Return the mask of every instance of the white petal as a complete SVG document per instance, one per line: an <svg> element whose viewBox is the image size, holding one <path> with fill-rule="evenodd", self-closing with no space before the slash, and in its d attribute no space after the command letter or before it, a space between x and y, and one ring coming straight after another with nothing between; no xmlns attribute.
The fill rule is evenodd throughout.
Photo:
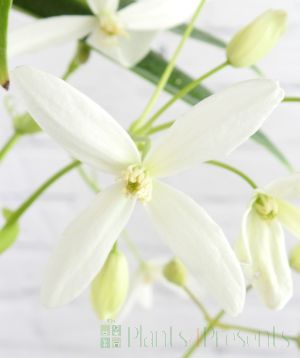
<svg viewBox="0 0 300 358"><path fill-rule="evenodd" d="M152 199L147 206L149 213L162 236L176 256L184 263L192 275L196 278L199 285L204 287L218 302L228 313L235 315L241 312L243 308L245 297L245 284L242 271L235 255L219 226L209 217L207 213L190 198L184 194L162 183L154 182L153 195Z"/></svg>
<svg viewBox="0 0 300 358"><path fill-rule="evenodd" d="M22 27L10 33L8 41L8 56L11 57L44 49L53 46L61 44L68 41L80 39L89 34L96 24L96 20L94 16L83 16L67 15L65 16L50 17L45 19L37 20L30 24L24 27Z"/></svg>
<svg viewBox="0 0 300 358"><path fill-rule="evenodd" d="M105 34L98 29L96 29L87 40L90 45L115 61L125 67L132 67L146 56L150 50L151 43L156 35L156 32L151 31L145 32L141 32L129 31L125 36L121 36L110 38Z"/></svg>
<svg viewBox="0 0 300 358"><path fill-rule="evenodd" d="M152 151L146 160L147 166L153 175L164 176L180 171L197 163L219 158L230 153L245 141L260 128L264 121L283 98L283 92L277 83L271 80L263 79L258 79L238 83L204 100L178 119L165 136L161 140L160 144Z"/></svg>
<svg viewBox="0 0 300 358"><path fill-rule="evenodd" d="M287 199L295 199L300 198L300 173L296 173L279 179L272 182L266 186L265 186L263 190L270 195L278 198Z"/></svg>
<svg viewBox="0 0 300 358"><path fill-rule="evenodd" d="M101 269L115 241L127 223L131 215L136 201L126 198L122 193L122 185L118 183L103 191L98 195L90 206L70 224L63 234L61 239L48 264L44 283L42 289L42 300L44 304L50 307L60 306L68 303L74 299L86 288Z"/></svg>
<svg viewBox="0 0 300 358"><path fill-rule="evenodd" d="M293 292L293 284L285 245L285 241L282 229L280 223L276 220L268 221L262 220L253 209L249 215L247 221L247 229L246 238L251 255L252 285L258 290L259 294L266 305L270 308L275 309L282 309L291 297Z"/></svg>
<svg viewBox="0 0 300 358"><path fill-rule="evenodd" d="M108 11L115 12L118 8L119 4L119 0L87 0L87 2L90 8L95 15L99 15L101 11L105 10Z"/></svg>
<svg viewBox="0 0 300 358"><path fill-rule="evenodd" d="M124 129L104 110L94 102L74 88L69 85L65 82L47 73L27 67L20 67L12 72L12 81L17 87L28 111L42 128L55 140L67 150L71 155L85 163L110 172L118 173L129 165L135 163L139 162L139 153L134 143Z"/></svg>
<svg viewBox="0 0 300 358"><path fill-rule="evenodd" d="M173 27L184 22L190 18L195 10L200 1L196 0L144 0L130 5L119 11L118 15L124 24L125 27L130 30L161 30Z"/></svg>
<svg viewBox="0 0 300 358"><path fill-rule="evenodd" d="M277 202L279 205L278 220L294 235L298 238L300 238L300 210L295 206L286 202L287 201L279 200L277 198Z"/></svg>

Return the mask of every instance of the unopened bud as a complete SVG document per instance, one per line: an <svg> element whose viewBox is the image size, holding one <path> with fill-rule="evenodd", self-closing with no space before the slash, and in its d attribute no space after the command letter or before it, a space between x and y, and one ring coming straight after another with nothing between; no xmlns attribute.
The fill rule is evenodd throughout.
<svg viewBox="0 0 300 358"><path fill-rule="evenodd" d="M290 265L296 272L300 272L300 244L296 246L295 246L292 250L290 254Z"/></svg>
<svg viewBox="0 0 300 358"><path fill-rule="evenodd" d="M79 64L84 64L89 60L90 54L90 48L85 42L81 41L79 41L77 47L77 57Z"/></svg>
<svg viewBox="0 0 300 358"><path fill-rule="evenodd" d="M167 263L163 269L163 273L166 279L176 285L181 286L185 285L186 281L186 275L187 275L185 266L183 264L179 259L174 259Z"/></svg>
<svg viewBox="0 0 300 358"><path fill-rule="evenodd" d="M101 320L114 319L122 307L126 299L129 285L129 273L127 260L124 254L120 252L115 248L113 248L100 272L93 281L91 287L91 301L94 309L97 315Z"/></svg>
<svg viewBox="0 0 300 358"><path fill-rule="evenodd" d="M238 32L229 43L227 47L227 59L230 64L235 67L248 67L255 64L264 57L274 48L282 34L285 31L287 22L287 15L285 11L281 10L268 10Z"/></svg>

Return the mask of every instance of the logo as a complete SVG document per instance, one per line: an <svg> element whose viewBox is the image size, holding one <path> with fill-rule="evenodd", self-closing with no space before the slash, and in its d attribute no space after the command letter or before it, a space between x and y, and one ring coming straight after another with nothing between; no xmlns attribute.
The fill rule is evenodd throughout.
<svg viewBox="0 0 300 358"><path fill-rule="evenodd" d="M101 333L100 342L100 347L103 348L121 348L121 325L117 325L113 320L110 320L106 323L101 325L100 328L100 335Z"/></svg>

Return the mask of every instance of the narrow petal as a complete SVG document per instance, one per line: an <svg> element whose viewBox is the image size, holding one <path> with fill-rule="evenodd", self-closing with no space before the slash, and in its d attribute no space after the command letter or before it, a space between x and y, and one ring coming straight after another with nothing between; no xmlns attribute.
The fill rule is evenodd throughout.
<svg viewBox="0 0 300 358"><path fill-rule="evenodd" d="M190 198L165 184L158 182L154 182L153 195L151 202L147 206L150 215L160 233L176 256L184 263L190 272L197 280L198 284L208 291L228 313L235 315L241 312L243 308L245 297L245 284L242 271L235 255L219 226L209 217L207 213Z"/></svg>
<svg viewBox="0 0 300 358"><path fill-rule="evenodd" d="M278 200L277 198L277 202L279 205L278 220L294 235L298 238L300 239L300 210L295 206L283 200Z"/></svg>
<svg viewBox="0 0 300 358"><path fill-rule="evenodd" d="M94 28L96 20L94 16L82 16L68 15L64 16L51 17L35 21L28 25L11 32L8 41L8 53L9 57L13 57L19 55L33 52L53 46L62 44L68 41L80 39L90 33L93 28Z"/></svg>
<svg viewBox="0 0 300 358"><path fill-rule="evenodd" d="M127 223L132 213L135 204L135 200L127 199L122 193L122 189L121 184L117 183L99 194L89 208L85 211L69 225L63 234L61 239L48 264L45 278L42 289L42 300L44 304L50 307L60 306L68 303L77 297L91 282L101 269L115 241Z"/></svg>
<svg viewBox="0 0 300 358"><path fill-rule="evenodd" d="M282 309L291 297L293 292L293 284L287 255L286 251L284 235L280 224L277 220L267 221L261 219L253 209L248 216L247 225L247 234L246 238L251 255L252 285L258 290L259 294L264 302L269 308L276 309Z"/></svg>
<svg viewBox="0 0 300 358"><path fill-rule="evenodd" d="M89 165L114 173L118 173L129 165L140 161L140 157L137 149L134 143L126 132L107 112L83 94L63 81L47 73L27 67L20 67L12 72L12 82L16 85L28 111L42 128L55 140L67 150L71 155Z"/></svg>
<svg viewBox="0 0 300 358"><path fill-rule="evenodd" d="M268 194L275 197L283 199L295 199L300 198L300 173L296 173L279 179L272 182L266 186L265 186L263 190Z"/></svg>
<svg viewBox="0 0 300 358"><path fill-rule="evenodd" d="M146 160L147 165L152 174L158 176L166 176L187 168L197 163L219 158L230 153L245 141L258 130L266 119L283 98L283 91L275 81L264 79L256 79L236 84L204 100L178 119L161 141L159 145L152 151Z"/></svg>
<svg viewBox="0 0 300 358"><path fill-rule="evenodd" d="M118 14L124 25L124 27L130 30L161 30L173 27L184 22L191 17L200 1L196 0L145 0L143 1L137 2L122 9Z"/></svg>
<svg viewBox="0 0 300 358"><path fill-rule="evenodd" d="M119 4L119 0L87 0L87 2L90 8L95 15L99 15L102 10L103 12L103 10L115 12L118 8Z"/></svg>
<svg viewBox="0 0 300 358"><path fill-rule="evenodd" d="M157 33L152 31L145 32L127 31L126 36L118 36L110 38L102 32L96 29L91 35L88 39L88 43L93 47L123 66L126 67L132 67L146 56L150 50L151 44Z"/></svg>

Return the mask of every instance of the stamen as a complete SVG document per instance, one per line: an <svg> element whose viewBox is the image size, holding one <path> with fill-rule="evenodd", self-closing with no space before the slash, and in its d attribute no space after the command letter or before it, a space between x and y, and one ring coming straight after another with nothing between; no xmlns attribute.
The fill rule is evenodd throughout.
<svg viewBox="0 0 300 358"><path fill-rule="evenodd" d="M127 34L126 32L121 25L119 20L115 14L107 11L102 11L99 18L100 26L101 30L107 35L111 37L118 36L126 36Z"/></svg>
<svg viewBox="0 0 300 358"><path fill-rule="evenodd" d="M147 172L144 168L139 165L130 165L127 169L123 174L122 178L125 183L124 189L124 193L126 196L135 197L144 203L151 200L152 192L152 181Z"/></svg>
<svg viewBox="0 0 300 358"><path fill-rule="evenodd" d="M275 199L272 197L262 193L259 193L256 198L254 202L253 206L262 219L267 220L273 220L278 214L278 205Z"/></svg>

